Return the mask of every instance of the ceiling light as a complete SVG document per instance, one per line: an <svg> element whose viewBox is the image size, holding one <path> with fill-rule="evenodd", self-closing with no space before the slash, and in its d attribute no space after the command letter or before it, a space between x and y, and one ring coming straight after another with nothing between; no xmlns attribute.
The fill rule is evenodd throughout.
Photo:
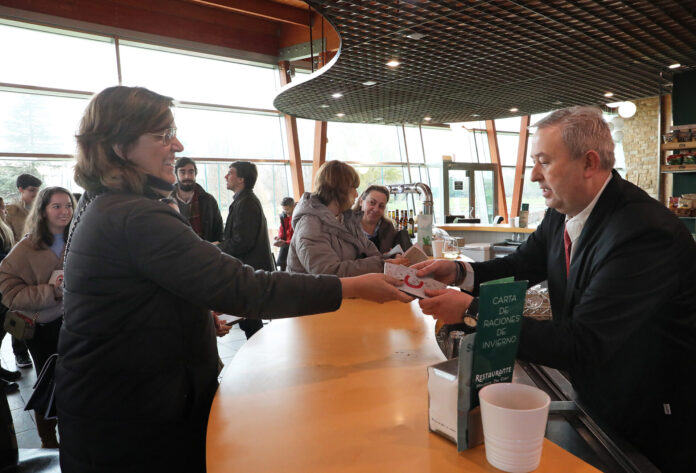
<svg viewBox="0 0 696 473"><path fill-rule="evenodd" d="M336 99L343 97L343 94L338 92L332 94L332 97Z"/></svg>
<svg viewBox="0 0 696 473"><path fill-rule="evenodd" d="M363 82L362 85L367 86L371 86L376 85L376 81L370 80L369 81Z"/></svg>
<svg viewBox="0 0 696 473"><path fill-rule="evenodd" d="M375 121L379 121L383 120L383 117L378 117L374 118Z"/></svg>
<svg viewBox="0 0 696 473"><path fill-rule="evenodd" d="M635 115L637 108L633 102L627 101L621 104L618 109L618 113L620 117L626 118L630 118Z"/></svg>
<svg viewBox="0 0 696 473"><path fill-rule="evenodd" d="M417 33L416 31L416 33L412 33L406 36L409 38L415 40L419 40L425 37L425 35L421 33Z"/></svg>
<svg viewBox="0 0 696 473"><path fill-rule="evenodd" d="M480 115L478 114L471 114L472 117L480 117Z"/></svg>
<svg viewBox="0 0 696 473"><path fill-rule="evenodd" d="M515 113L513 112L518 112L519 110L518 108L514 107L510 109L509 110L509 111Z"/></svg>
<svg viewBox="0 0 696 473"><path fill-rule="evenodd" d="M617 108L624 102L610 102L612 103L608 103L605 105L609 108Z"/></svg>
<svg viewBox="0 0 696 473"><path fill-rule="evenodd" d="M669 64L669 69L675 69L681 67L681 64L679 63L675 63L670 65Z"/></svg>
<svg viewBox="0 0 696 473"><path fill-rule="evenodd" d="M563 102L559 100L555 101L552 103L555 105L561 105Z"/></svg>
<svg viewBox="0 0 696 473"><path fill-rule="evenodd" d="M345 115L345 113L337 113L336 116L340 118L344 117Z"/></svg>
<svg viewBox="0 0 696 473"><path fill-rule="evenodd" d="M424 117L424 120L427 121L431 121L432 119L432 117L428 116Z"/></svg>
<svg viewBox="0 0 696 473"><path fill-rule="evenodd" d="M613 96L614 95L613 92L606 92L605 94L604 92L604 97L607 97L608 98Z"/></svg>
<svg viewBox="0 0 696 473"><path fill-rule="evenodd" d="M385 64L389 67L394 68L398 67L401 63L397 60L395 59L393 59L388 62Z"/></svg>
<svg viewBox="0 0 696 473"><path fill-rule="evenodd" d="M323 108L329 108L329 105L325 104L322 104L318 107Z"/></svg>

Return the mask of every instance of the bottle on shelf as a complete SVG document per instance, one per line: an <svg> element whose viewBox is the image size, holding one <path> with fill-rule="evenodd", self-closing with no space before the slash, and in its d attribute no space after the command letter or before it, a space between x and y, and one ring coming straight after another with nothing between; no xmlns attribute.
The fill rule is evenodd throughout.
<svg viewBox="0 0 696 473"><path fill-rule="evenodd" d="M529 207L529 203L522 203L521 206L521 210L519 214L519 227L522 228L527 228L528 224Z"/></svg>
<svg viewBox="0 0 696 473"><path fill-rule="evenodd" d="M409 212L408 227L408 234L410 238L414 238L415 236L415 227L414 212L412 208Z"/></svg>

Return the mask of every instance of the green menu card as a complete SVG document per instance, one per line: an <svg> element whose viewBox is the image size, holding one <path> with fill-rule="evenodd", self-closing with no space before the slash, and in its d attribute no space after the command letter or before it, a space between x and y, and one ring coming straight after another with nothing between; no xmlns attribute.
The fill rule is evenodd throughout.
<svg viewBox="0 0 696 473"><path fill-rule="evenodd" d="M512 277L481 283L479 293L479 311L476 335L473 340L469 339L467 346L460 348L458 415L457 443L459 451L475 446L476 440L469 435L477 428L469 424L474 417L469 416L470 411L479 405L478 392L483 386L494 383L511 381L516 357L528 281L515 281ZM466 351L473 348L473 354Z"/></svg>

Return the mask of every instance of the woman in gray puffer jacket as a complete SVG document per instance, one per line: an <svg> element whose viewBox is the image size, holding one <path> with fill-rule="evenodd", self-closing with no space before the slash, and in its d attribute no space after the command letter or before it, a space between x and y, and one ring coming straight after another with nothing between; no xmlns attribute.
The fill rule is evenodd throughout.
<svg viewBox="0 0 696 473"><path fill-rule="evenodd" d="M321 166L315 178L314 193L305 193L294 210L292 223L294 231L287 260L287 269L292 272L316 274L332 274L340 277L353 276L374 272L383 272L384 257L375 246L369 241L360 228L360 223L350 208L357 195L357 188L360 182L358 174L351 166L339 161L330 161ZM389 261L398 264L403 264L402 258Z"/></svg>

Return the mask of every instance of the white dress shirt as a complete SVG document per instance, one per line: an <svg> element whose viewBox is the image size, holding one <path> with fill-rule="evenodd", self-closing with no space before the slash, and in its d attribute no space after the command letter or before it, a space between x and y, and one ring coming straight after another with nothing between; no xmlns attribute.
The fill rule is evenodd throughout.
<svg viewBox="0 0 696 473"><path fill-rule="evenodd" d="M571 240L571 249L570 260L571 262L576 249L576 242L580 236L587 220L591 214L599 198L610 181L612 177L612 173L610 173L602 187L590 203L579 213L575 216L571 218L566 217L566 229ZM467 272L464 281L459 287L469 292L473 292L474 280L474 271L470 263L466 262L464 263Z"/></svg>

